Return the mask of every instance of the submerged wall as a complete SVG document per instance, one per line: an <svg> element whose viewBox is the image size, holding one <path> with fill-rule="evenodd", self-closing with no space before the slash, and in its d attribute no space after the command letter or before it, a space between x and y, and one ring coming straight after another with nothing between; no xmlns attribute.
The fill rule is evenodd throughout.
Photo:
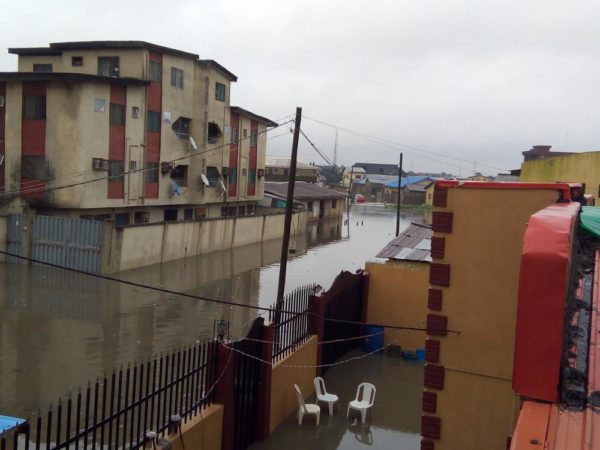
<svg viewBox="0 0 600 450"><path fill-rule="evenodd" d="M131 226L105 230L103 249L103 273L111 273L208 253L284 237L284 214L277 215L251 216L192 222L178 222ZM292 219L292 233L306 233L307 212L295 213Z"/></svg>
<svg viewBox="0 0 600 450"><path fill-rule="evenodd" d="M367 323L385 324L421 328L425 328L427 309L427 296L429 273L429 264L425 262L390 261L384 264L368 262L365 269L369 274ZM387 330L384 340L385 344L399 345L404 349L414 350L425 346L425 331L411 331L407 330L393 331Z"/></svg>
<svg viewBox="0 0 600 450"><path fill-rule="evenodd" d="M176 434L169 437L173 450L199 449L206 450L221 450L222 446L223 405L213 404L205 409L193 419L182 425L181 430L181 434Z"/></svg>

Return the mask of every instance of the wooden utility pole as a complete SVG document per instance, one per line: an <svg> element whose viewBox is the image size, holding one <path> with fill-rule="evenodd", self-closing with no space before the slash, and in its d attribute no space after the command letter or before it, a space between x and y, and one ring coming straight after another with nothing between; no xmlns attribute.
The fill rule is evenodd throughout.
<svg viewBox="0 0 600 450"><path fill-rule="evenodd" d="M399 168L398 180L397 203L397 209L396 232L396 238L399 234L400 226L400 221L401 199L401 183L402 173L403 159L403 155L404 154L400 153Z"/></svg>
<svg viewBox="0 0 600 450"><path fill-rule="evenodd" d="M293 139L292 152L290 164L288 187L286 205L283 242L282 243L280 265L278 287L276 303L275 322L279 322L283 302L285 286L287 263L291 225L293 210L295 181L297 162L297 155L302 111L302 107L297 107L295 121Z"/></svg>

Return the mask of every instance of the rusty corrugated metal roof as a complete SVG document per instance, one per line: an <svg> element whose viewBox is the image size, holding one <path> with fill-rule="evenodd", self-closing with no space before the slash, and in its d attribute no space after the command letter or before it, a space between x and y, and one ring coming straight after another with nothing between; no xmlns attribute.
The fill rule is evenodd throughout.
<svg viewBox="0 0 600 450"><path fill-rule="evenodd" d="M339 199L348 197L347 194L342 193L329 189L318 186L318 185L301 181L296 181L294 191L294 200L303 200L334 199ZM264 192L267 193L285 198L287 197L288 182L265 182Z"/></svg>
<svg viewBox="0 0 600 450"><path fill-rule="evenodd" d="M431 262L431 244L432 230L430 226L415 223L411 223L410 226L391 241L376 255L376 257L400 260Z"/></svg>

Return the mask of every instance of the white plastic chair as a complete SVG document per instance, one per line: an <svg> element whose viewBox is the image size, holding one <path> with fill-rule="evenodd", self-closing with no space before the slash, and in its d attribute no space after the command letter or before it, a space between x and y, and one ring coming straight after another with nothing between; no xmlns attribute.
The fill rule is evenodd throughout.
<svg viewBox="0 0 600 450"><path fill-rule="evenodd" d="M316 377L314 380L315 392L316 390L317 403L322 402L328 403L329 415L333 415L333 410L335 403L340 399L337 395L329 393L326 390L324 379L321 377Z"/></svg>
<svg viewBox="0 0 600 450"><path fill-rule="evenodd" d="M300 389L298 385L294 383L294 386L298 400L299 405L298 412L298 424L301 425L305 414L312 415L316 415L316 425L319 426L320 418L320 407L316 404L309 404L305 403Z"/></svg>
<svg viewBox="0 0 600 450"><path fill-rule="evenodd" d="M348 405L347 413L347 417L349 417L350 408L352 409L360 411L362 423L364 423L366 419L366 413L373 405L376 392L375 386L371 383L363 382L358 386L355 400L350 401Z"/></svg>

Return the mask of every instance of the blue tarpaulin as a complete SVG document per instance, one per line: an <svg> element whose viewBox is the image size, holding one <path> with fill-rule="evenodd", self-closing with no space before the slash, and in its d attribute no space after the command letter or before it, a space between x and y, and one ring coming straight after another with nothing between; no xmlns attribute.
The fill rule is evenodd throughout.
<svg viewBox="0 0 600 450"><path fill-rule="evenodd" d="M15 427L16 426L25 422L25 419L18 418L14 417L0 415L0 433L8 430Z"/></svg>

